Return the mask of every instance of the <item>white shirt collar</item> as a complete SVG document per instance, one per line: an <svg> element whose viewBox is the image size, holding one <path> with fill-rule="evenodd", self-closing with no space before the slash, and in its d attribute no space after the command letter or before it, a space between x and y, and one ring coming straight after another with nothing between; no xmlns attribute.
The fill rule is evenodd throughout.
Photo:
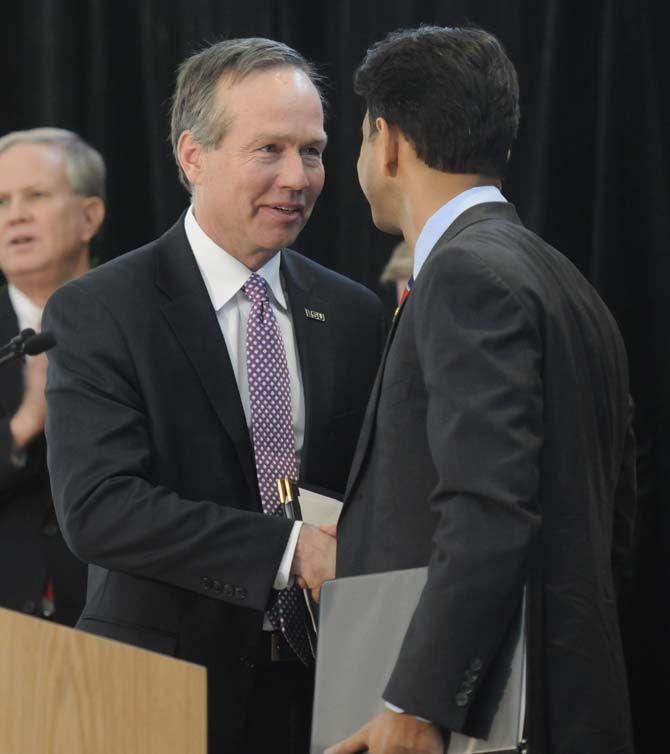
<svg viewBox="0 0 670 754"><path fill-rule="evenodd" d="M42 310L20 290L11 284L8 284L8 292L12 306L16 314L20 330L31 328L37 331L40 329Z"/></svg>
<svg viewBox="0 0 670 754"><path fill-rule="evenodd" d="M507 202L505 198L497 187L490 185L475 187L462 192L438 209L426 222L416 242L414 252L413 277L416 279L426 259L439 239L459 216L468 209L479 204L493 202Z"/></svg>
<svg viewBox="0 0 670 754"><path fill-rule="evenodd" d="M184 219L185 232L204 281L215 311L218 311L233 298L247 281L252 273L246 266L215 243L202 229L197 222L191 205ZM276 302L282 309L287 309L286 299L281 285L280 274L281 250L256 272L265 279Z"/></svg>

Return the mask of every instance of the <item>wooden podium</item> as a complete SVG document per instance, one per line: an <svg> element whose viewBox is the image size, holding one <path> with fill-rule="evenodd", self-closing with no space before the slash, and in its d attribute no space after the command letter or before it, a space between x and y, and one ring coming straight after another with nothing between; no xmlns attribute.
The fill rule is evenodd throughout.
<svg viewBox="0 0 670 754"><path fill-rule="evenodd" d="M206 754L206 670L202 667L0 608L0 754Z"/></svg>

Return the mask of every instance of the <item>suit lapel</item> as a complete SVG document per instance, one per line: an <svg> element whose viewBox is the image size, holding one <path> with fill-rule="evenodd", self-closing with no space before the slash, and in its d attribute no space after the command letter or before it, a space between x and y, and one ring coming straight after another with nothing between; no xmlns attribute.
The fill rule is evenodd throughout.
<svg viewBox="0 0 670 754"><path fill-rule="evenodd" d="M328 423L332 410L334 375L336 351L333 341L333 327L331 315L331 303L325 299L298 253L285 249L282 253L282 264L281 269L287 292L299 357L305 400L305 429L300 472L301 481L309 478L310 464L310 450L315 444L313 440ZM324 319L314 318L319 314L323 315Z"/></svg>
<svg viewBox="0 0 670 754"><path fill-rule="evenodd" d="M376 416L386 362L390 351L400 318L412 294L410 294L395 313L387 338L381 360L370 395L348 479L344 500L343 512L347 506L350 495L358 478L372 438L372 430Z"/></svg>
<svg viewBox="0 0 670 754"><path fill-rule="evenodd" d="M7 412L13 412L20 403L23 389L22 364L17 358L0 367L0 415L3 409ZM18 320L10 299L7 284L0 289L0 345L4 345L19 332Z"/></svg>
<svg viewBox="0 0 670 754"><path fill-rule="evenodd" d="M19 329L17 316L12 306L7 285L3 285L0 289L0 346L6 343L17 334Z"/></svg>
<svg viewBox="0 0 670 754"><path fill-rule="evenodd" d="M257 490L257 481L252 447L235 377L225 342L213 307L185 234L182 219L159 240L157 275L156 280L158 287L168 296L162 310L173 332L192 364L219 420L235 445L239 460L250 489Z"/></svg>

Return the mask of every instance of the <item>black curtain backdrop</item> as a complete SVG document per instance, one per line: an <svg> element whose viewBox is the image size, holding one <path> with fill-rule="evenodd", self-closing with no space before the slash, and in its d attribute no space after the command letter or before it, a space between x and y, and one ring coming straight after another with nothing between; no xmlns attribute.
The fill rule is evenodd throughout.
<svg viewBox="0 0 670 754"><path fill-rule="evenodd" d="M177 64L189 53L221 37L269 36L290 44L318 63L330 82L329 144L326 156L326 186L312 219L295 246L307 255L378 290L390 304L390 292L380 290L377 280L395 240L374 230L355 176L362 105L352 96L352 72L368 46L392 29L424 22L446 25L477 23L500 36L520 72L522 123L504 189L526 223L571 258L602 293L618 320L629 350L633 390L638 409L640 500L635 581L624 622L639 753L655 751L664 737L666 700L670 698L670 547L670 352L667 335L670 324L670 277L668 187L670 92L665 54L670 38L667 0L563 0L424 0L334 0L320 4L311 0L2 0L0 47L3 77L0 93L0 133L47 124L76 130L100 149L107 161L109 177L108 221L97 252L101 262L146 242L170 227L188 201L179 185L168 141L168 108Z"/></svg>

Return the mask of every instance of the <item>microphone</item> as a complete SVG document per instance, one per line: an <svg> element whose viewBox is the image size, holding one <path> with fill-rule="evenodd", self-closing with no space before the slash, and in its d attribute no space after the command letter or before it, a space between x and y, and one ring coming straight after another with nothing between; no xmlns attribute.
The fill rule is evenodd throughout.
<svg viewBox="0 0 670 754"><path fill-rule="evenodd" d="M17 335L12 338L9 342L0 348L0 357L3 357L7 354L14 354L23 347L23 345L27 340L35 335L35 331L30 328L26 328Z"/></svg>
<svg viewBox="0 0 670 754"><path fill-rule="evenodd" d="M28 328L23 330L6 344L0 348L0 365L1 365L15 358L19 359L23 359L25 355L36 355L46 351L53 347L57 342L52 333L45 331L36 334L33 329Z"/></svg>
<svg viewBox="0 0 670 754"><path fill-rule="evenodd" d="M23 345L23 353L30 356L42 353L52 348L57 342L52 333L48 331L43 331L28 338Z"/></svg>

